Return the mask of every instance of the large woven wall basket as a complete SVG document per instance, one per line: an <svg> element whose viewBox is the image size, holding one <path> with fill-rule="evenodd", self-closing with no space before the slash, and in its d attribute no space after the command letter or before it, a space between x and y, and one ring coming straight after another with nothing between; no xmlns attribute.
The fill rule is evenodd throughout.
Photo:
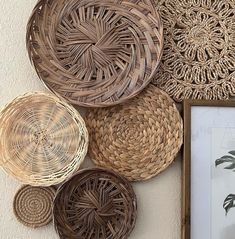
<svg viewBox="0 0 235 239"><path fill-rule="evenodd" d="M83 120L77 111L72 107L66 103L51 95L37 92L38 93L29 93L17 98L7 105L0 113L0 164L6 172L22 182L28 184L35 186L48 186L60 183L73 173L81 164L87 152L88 142L88 134Z"/></svg>
<svg viewBox="0 0 235 239"><path fill-rule="evenodd" d="M103 0L40 0L35 7L28 23L27 36L27 46L30 58L40 78L51 91L60 95L68 101L73 104L89 107L103 107L117 104L135 96L147 86L155 75L162 55L163 45L163 27L159 16L154 7L152 0L133 0L129 1Z"/></svg>
<svg viewBox="0 0 235 239"><path fill-rule="evenodd" d="M137 213L137 202L135 194L130 183L124 178L112 171L100 168L94 168L92 169L86 169L81 171L58 189L54 204L53 214L55 227L61 239L112 239L127 239L132 231L135 225Z"/></svg>

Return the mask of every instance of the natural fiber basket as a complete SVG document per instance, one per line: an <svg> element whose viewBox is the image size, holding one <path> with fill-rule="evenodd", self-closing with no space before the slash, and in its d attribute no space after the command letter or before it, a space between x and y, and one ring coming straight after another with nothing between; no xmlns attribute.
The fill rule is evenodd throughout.
<svg viewBox="0 0 235 239"><path fill-rule="evenodd" d="M99 168L81 170L77 175L74 176L59 189L55 199L53 212L55 228L61 239L76 239L80 238L87 239L126 239L134 228L137 214L137 202L135 194L129 182L119 175L111 171Z"/></svg>
<svg viewBox="0 0 235 239"><path fill-rule="evenodd" d="M46 225L52 221L52 212L53 202L55 195L55 189L51 187L44 188L42 187L34 187L26 185L26 186L21 187L14 197L13 207L14 213L19 222L20 222L26 226L34 228L42 227L42 226Z"/></svg>
<svg viewBox="0 0 235 239"><path fill-rule="evenodd" d="M151 85L137 97L124 104L110 108L96 109L91 109L86 116L86 120L90 138L89 153L92 160L99 166L110 168L118 172L133 181L146 180L158 174L168 167L172 163L181 147L183 139L183 126L181 117L172 99L166 93Z"/></svg>
<svg viewBox="0 0 235 239"><path fill-rule="evenodd" d="M3 109L0 113L0 163L6 172L22 182L28 184L35 186L48 186L60 183L76 171L84 159L87 152L88 142L88 134L83 120L77 111L72 107L66 103L51 95L37 92L38 93L29 93L19 97L14 100Z"/></svg>
<svg viewBox="0 0 235 239"><path fill-rule="evenodd" d="M152 0L132 0L128 1L104 0L40 0L35 7L28 24L27 35L27 46L30 58L40 78L46 85L51 90L55 93L60 95L73 104L91 107L102 107L117 104L135 96L152 80L157 70L162 53L163 45L163 27L158 14L154 9Z"/></svg>
<svg viewBox="0 0 235 239"><path fill-rule="evenodd" d="M157 10L163 19L164 31L164 52L159 70L155 77L154 82L160 88L165 91L177 101L180 102L186 99L226 100L235 95L235 38L234 34L235 30L235 1L221 0L155 0Z"/></svg>

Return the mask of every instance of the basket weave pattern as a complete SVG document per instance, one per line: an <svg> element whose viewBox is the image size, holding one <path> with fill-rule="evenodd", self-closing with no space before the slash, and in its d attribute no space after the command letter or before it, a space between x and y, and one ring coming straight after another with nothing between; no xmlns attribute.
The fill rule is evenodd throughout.
<svg viewBox="0 0 235 239"><path fill-rule="evenodd" d="M127 239L135 225L137 208L136 197L132 188L129 182L115 173L111 171L99 168L94 168L81 171L61 187L58 192L55 199L53 212L55 227L60 237L64 239L80 238L89 239L96 239L100 238L107 239Z"/></svg>
<svg viewBox="0 0 235 239"><path fill-rule="evenodd" d="M235 40L234 34L235 8L234 1L222 0L207 1L201 0L194 1L182 0L155 0L157 6L156 8L164 21L164 33L165 41L162 62L158 72L155 78L154 83L173 97L177 101L181 101L185 99L213 99L224 100L235 95L235 54L234 56Z"/></svg>
<svg viewBox="0 0 235 239"><path fill-rule="evenodd" d="M4 108L0 114L0 127L1 163L5 171L17 179L26 184L37 186L48 186L62 182L77 169L83 160L87 152L88 142L88 134L83 120L77 111L66 103L61 101L56 97L42 93L30 93L17 98Z"/></svg>
<svg viewBox="0 0 235 239"><path fill-rule="evenodd" d="M90 157L97 165L110 168L120 173L132 181L146 180L156 175L169 166L174 159L182 144L183 134L183 127L182 120L176 106L169 96L164 92L152 85L151 85L137 97L129 101L128 104L121 105L110 108L90 109L86 116L86 120L90 138L89 153Z"/></svg>
<svg viewBox="0 0 235 239"><path fill-rule="evenodd" d="M36 6L30 19L28 24L27 43L30 59L34 65L39 76L52 91L59 94L72 103L84 106L107 106L120 103L134 96L144 88L153 78L156 72L162 54L163 44L163 28L159 16L154 9L151 0L113 1L115 0L60 0L54 1L44 0L40 0Z"/></svg>
<svg viewBox="0 0 235 239"><path fill-rule="evenodd" d="M55 195L55 190L51 187L44 188L40 187L33 187L26 185L21 188L16 194L14 198L13 209L14 209L14 213L16 217L20 222L26 226L35 228L43 226L48 224L52 219L52 210L53 202Z"/></svg>

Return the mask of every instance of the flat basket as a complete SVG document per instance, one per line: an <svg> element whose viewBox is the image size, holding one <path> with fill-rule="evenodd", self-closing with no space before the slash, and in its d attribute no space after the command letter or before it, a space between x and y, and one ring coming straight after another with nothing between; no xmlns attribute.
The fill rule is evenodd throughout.
<svg viewBox="0 0 235 239"><path fill-rule="evenodd" d="M25 184L36 186L48 186L60 183L75 172L83 161L87 152L88 142L88 133L84 121L77 111L71 106L52 95L38 92L26 94L18 97L6 106L0 113L0 164L6 172Z"/></svg>
<svg viewBox="0 0 235 239"><path fill-rule="evenodd" d="M135 225L137 214L137 202L135 194L130 183L118 174L112 171L100 168L94 168L92 169L86 169L81 171L60 187L55 198L53 211L54 223L56 229L61 239L75 239L79 238L90 239L96 239L100 238L105 239L127 239Z"/></svg>
<svg viewBox="0 0 235 239"><path fill-rule="evenodd" d="M73 104L89 107L103 107L118 104L137 95L140 91L144 89L153 78L157 70L161 58L163 46L163 27L159 16L154 7L152 0L133 0L129 1L103 0L40 0L35 7L28 23L27 34L27 46L30 59L36 70L39 77L51 91L60 95L68 101Z"/></svg>
<svg viewBox="0 0 235 239"><path fill-rule="evenodd" d="M27 185L23 185L17 192L14 198L13 206L13 210L16 217L19 222L28 227L35 228L41 227L49 224L52 220L52 215L53 201L55 196L56 190L52 187L34 187Z"/></svg>
<svg viewBox="0 0 235 239"><path fill-rule="evenodd" d="M183 126L182 119L173 100L164 92L151 84L138 96L128 102L128 104L123 104L108 108L90 109L85 117L90 138L89 150L89 154L92 160L99 166L113 169L132 181L140 181L149 179L163 171L172 163L181 147L183 140Z"/></svg>

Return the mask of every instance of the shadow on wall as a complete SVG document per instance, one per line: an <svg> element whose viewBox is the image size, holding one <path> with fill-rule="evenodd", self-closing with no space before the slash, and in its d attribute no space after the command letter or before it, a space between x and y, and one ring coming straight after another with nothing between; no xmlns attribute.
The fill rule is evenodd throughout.
<svg viewBox="0 0 235 239"><path fill-rule="evenodd" d="M234 239L235 231L235 224L232 225L225 228L224 229L221 234L221 239Z"/></svg>

